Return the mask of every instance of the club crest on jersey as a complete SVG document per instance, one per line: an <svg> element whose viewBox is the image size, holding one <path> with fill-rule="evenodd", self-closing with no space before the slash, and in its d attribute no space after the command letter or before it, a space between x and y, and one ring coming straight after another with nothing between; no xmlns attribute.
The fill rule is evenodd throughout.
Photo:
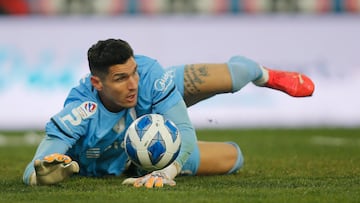
<svg viewBox="0 0 360 203"><path fill-rule="evenodd" d="M83 119L87 118L91 116L96 112L97 108L97 104L95 102L89 101L85 101L87 102L83 102L77 109L79 113L82 118Z"/></svg>
<svg viewBox="0 0 360 203"><path fill-rule="evenodd" d="M155 90L163 92L167 90L169 86L173 83L174 73L174 71L166 71L161 78L156 80L154 84L154 86Z"/></svg>

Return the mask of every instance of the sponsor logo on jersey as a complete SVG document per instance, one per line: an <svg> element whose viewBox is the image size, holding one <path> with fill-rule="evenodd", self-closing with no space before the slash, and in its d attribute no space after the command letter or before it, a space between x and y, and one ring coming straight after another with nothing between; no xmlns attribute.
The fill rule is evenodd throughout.
<svg viewBox="0 0 360 203"><path fill-rule="evenodd" d="M174 71L166 71L161 78L156 80L154 84L154 86L155 90L163 92L165 92L168 88L171 84L172 86L174 75Z"/></svg>
<svg viewBox="0 0 360 203"><path fill-rule="evenodd" d="M78 112L80 115L82 119L85 119L91 116L96 112L97 108L97 104L95 102L87 101L85 102L84 102L77 108Z"/></svg>
<svg viewBox="0 0 360 203"><path fill-rule="evenodd" d="M84 106L86 110L90 113L94 112L96 108L96 104L92 102L87 102L89 103L85 103Z"/></svg>

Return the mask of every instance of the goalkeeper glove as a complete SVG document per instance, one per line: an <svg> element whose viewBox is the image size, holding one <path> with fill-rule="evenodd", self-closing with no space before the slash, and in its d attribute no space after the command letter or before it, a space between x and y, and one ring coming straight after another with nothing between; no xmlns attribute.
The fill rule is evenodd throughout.
<svg viewBox="0 0 360 203"><path fill-rule="evenodd" d="M70 157L66 155L56 153L47 156L42 160L35 160L34 165L35 171L30 179L30 185L49 185L58 183L68 178L74 173L79 173L79 167L78 162L72 161Z"/></svg>
<svg viewBox="0 0 360 203"><path fill-rule="evenodd" d="M144 187L149 188L158 187L156 188L162 187L165 185L175 186L176 182L173 180L180 171L180 167L181 168L177 162L174 162L174 163L165 168L161 170L154 171L149 174L146 175L138 178L128 178L123 181L122 184L131 185L135 187L139 187L146 186Z"/></svg>

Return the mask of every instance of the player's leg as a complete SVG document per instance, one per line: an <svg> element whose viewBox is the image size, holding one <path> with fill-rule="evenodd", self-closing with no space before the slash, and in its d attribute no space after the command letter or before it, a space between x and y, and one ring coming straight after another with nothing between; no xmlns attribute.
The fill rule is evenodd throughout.
<svg viewBox="0 0 360 203"><path fill-rule="evenodd" d="M200 163L196 175L213 175L228 174L233 173L237 171L242 167L244 163L244 159L241 151L239 147L236 143L232 142L198 142L200 157Z"/></svg>
<svg viewBox="0 0 360 203"><path fill-rule="evenodd" d="M207 142L199 141L197 146L195 148L188 160L184 165L182 170L181 175L216 175L229 174L233 173L237 171L242 167L244 163L244 159L241 151L239 147L236 143L232 142Z"/></svg>
<svg viewBox="0 0 360 203"><path fill-rule="evenodd" d="M230 72L227 63L221 64L198 64L175 66L171 67L169 71L174 76L173 78L177 87L177 88L184 98L186 105L190 106L200 101L220 93L224 93L231 92L233 86Z"/></svg>
<svg viewBox="0 0 360 203"><path fill-rule="evenodd" d="M221 64L196 64L186 65L184 71L184 98L186 105L190 106L215 95L221 93L226 93L231 92L232 88L232 81L230 72L226 63Z"/></svg>
<svg viewBox="0 0 360 203"><path fill-rule="evenodd" d="M233 56L227 63L219 64L195 64L183 66L173 67L175 70L175 83L182 94L187 105L190 106L200 101L220 93L226 93L239 91L244 86L251 82L259 86L263 86L282 91L292 96L297 97L311 96L314 90L314 84L308 77L302 74L294 72L277 71L265 68L252 60L241 56Z"/></svg>

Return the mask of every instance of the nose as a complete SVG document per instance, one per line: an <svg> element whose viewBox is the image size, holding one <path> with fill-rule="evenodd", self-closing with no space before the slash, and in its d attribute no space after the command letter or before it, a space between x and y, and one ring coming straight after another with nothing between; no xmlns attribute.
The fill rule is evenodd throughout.
<svg viewBox="0 0 360 203"><path fill-rule="evenodd" d="M128 88L131 89L136 89L138 85L138 80L136 76L130 76L128 82Z"/></svg>

